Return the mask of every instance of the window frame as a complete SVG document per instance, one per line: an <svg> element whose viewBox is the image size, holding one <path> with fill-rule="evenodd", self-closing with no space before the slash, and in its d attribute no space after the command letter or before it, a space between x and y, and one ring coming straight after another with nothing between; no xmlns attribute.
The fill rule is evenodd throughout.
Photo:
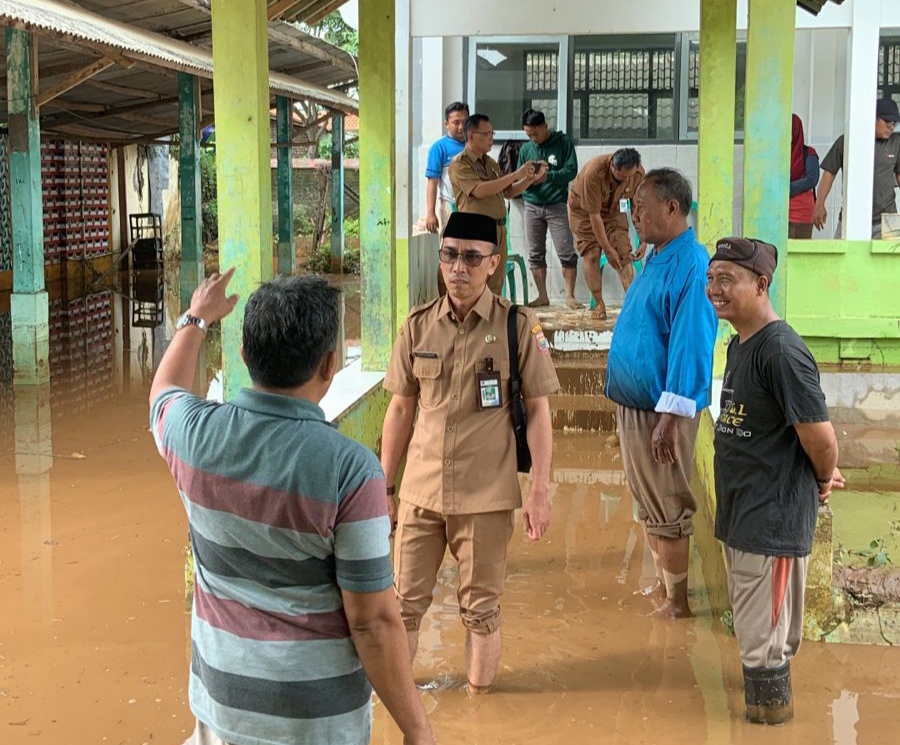
<svg viewBox="0 0 900 745"><path fill-rule="evenodd" d="M681 83L680 74L681 34L671 33L669 34L619 34L605 35L599 34L581 35L581 38L593 38L598 40L594 49L627 50L659 49L660 43L672 41L674 54L673 84L673 115L676 119L672 138L645 139L623 138L583 138L576 136L574 120L569 119L567 131L576 145L587 147L630 144L635 143L657 145L669 145L678 143L679 119L678 121ZM575 56L578 51L575 40L578 36L571 36L569 67L569 81L575 81ZM573 84L568 96L570 117L573 116L575 93Z"/></svg>
<svg viewBox="0 0 900 745"><path fill-rule="evenodd" d="M681 68L679 78L682 91L680 102L678 133L678 142L691 144L699 142L699 131L693 132L688 130L688 104L690 96L690 43L696 42L699 50L700 32L682 32L681 37ZM746 60L747 31L739 29L736 33L736 44L744 44ZM739 144L744 142L744 129L734 131L734 143Z"/></svg>
<svg viewBox="0 0 900 745"><path fill-rule="evenodd" d="M570 86L569 53L570 41L573 37L566 35L549 35L541 36L519 35L517 36L483 36L466 37L466 51L464 56L466 63L466 84L465 99L472 114L478 113L475 107L476 99L477 49L480 44L513 44L525 46L529 44L558 44L557 79L557 128L567 132L570 115L568 93ZM528 140L523 129L507 130L494 129L495 141L510 140Z"/></svg>
<svg viewBox="0 0 900 745"><path fill-rule="evenodd" d="M900 47L900 28L881 28L879 35L879 53L880 61L878 65L877 75L881 83L877 93L878 97L890 97L900 101L900 81L894 85L885 90L885 84L887 80L887 60L882 56L882 52L888 45L893 46Z"/></svg>

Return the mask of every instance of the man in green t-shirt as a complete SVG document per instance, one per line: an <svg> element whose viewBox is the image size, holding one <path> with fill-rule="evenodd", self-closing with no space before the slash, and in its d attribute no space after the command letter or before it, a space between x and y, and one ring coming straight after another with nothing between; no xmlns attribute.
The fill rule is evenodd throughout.
<svg viewBox="0 0 900 745"><path fill-rule="evenodd" d="M568 184L575 178L578 170L575 149L571 138L559 131L551 132L542 111L528 109L522 116L523 129L530 140L519 150L519 168L529 161L546 163L546 169L523 194L525 205L525 224L529 263L538 291L538 298L529 304L533 307L549 305L547 286L546 243L548 228L561 265L566 287L568 308L580 307L574 296L578 259L567 215Z"/></svg>

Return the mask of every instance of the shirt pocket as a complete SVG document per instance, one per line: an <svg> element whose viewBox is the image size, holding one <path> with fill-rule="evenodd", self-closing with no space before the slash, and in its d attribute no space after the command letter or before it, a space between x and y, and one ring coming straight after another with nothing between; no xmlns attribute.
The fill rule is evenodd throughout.
<svg viewBox="0 0 900 745"><path fill-rule="evenodd" d="M413 363L413 373L419 384L419 405L423 408L432 408L438 406L442 397L442 359L415 357Z"/></svg>

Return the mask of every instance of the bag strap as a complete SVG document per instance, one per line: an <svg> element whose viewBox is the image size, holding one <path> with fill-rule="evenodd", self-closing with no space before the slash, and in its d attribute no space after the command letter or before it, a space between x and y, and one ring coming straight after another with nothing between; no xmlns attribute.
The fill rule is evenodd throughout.
<svg viewBox="0 0 900 745"><path fill-rule="evenodd" d="M520 395L521 385L521 380L519 375L518 354L517 311L519 306L512 304L509 308L507 322L507 330L509 354L510 381L511 395L513 399Z"/></svg>

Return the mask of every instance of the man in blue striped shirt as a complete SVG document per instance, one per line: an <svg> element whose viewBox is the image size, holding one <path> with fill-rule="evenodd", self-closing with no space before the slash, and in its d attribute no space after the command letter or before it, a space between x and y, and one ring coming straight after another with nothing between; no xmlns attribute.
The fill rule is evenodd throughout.
<svg viewBox="0 0 900 745"><path fill-rule="evenodd" d="M412 677L405 632L393 595L384 475L374 454L341 434L327 421L318 405L335 375L339 291L315 277L280 278L261 286L248 300L243 323L243 357L254 385L224 405L190 395L205 328L230 313L238 299L225 293L233 271L209 276L197 289L156 374L151 390L151 427L158 448L172 472L187 513L195 567L189 700L197 721L194 745L364 745L369 742L372 685L402 730L405 743L433 745L433 738Z"/></svg>

